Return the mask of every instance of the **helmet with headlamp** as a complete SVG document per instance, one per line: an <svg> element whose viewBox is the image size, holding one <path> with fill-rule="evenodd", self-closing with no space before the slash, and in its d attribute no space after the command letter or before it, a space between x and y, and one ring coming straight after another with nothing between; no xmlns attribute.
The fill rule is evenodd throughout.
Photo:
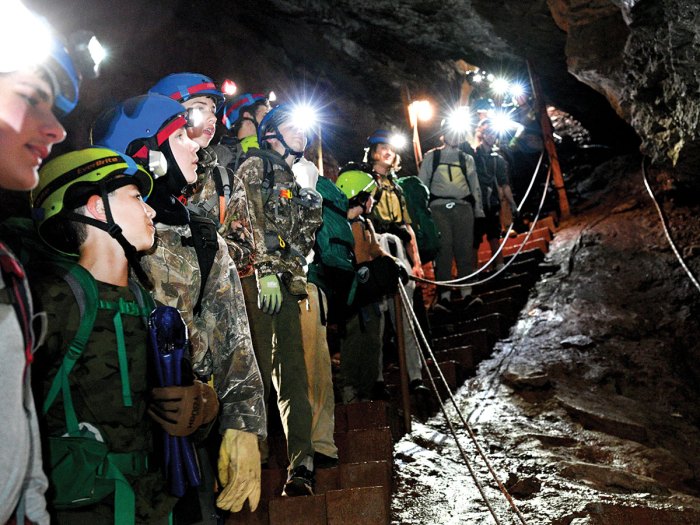
<svg viewBox="0 0 700 525"><path fill-rule="evenodd" d="M270 110L261 121L258 130L258 141L262 149L270 148L269 140L274 139L278 140L284 148L284 152L282 156L286 159L289 155L299 158L303 155L303 151L297 151L292 149L286 142L280 130L281 126L288 122L293 122L295 115L294 108L287 104L281 104Z"/></svg>
<svg viewBox="0 0 700 525"><path fill-rule="evenodd" d="M231 100L226 102L221 109L221 121L228 129L232 129L237 124L244 120L248 120L254 123L257 129L259 123L255 117L256 110L258 106L264 105L268 105L268 95L264 93L245 93L235 97ZM246 117L242 115L247 112L252 117Z"/></svg>
<svg viewBox="0 0 700 525"><path fill-rule="evenodd" d="M156 94L148 94L131 98L102 113L95 122L91 130L91 144L107 147L131 156L138 162L149 167L150 171L157 176L165 175L168 166L163 164L162 155L158 155L170 136L179 129L188 125L188 111L179 103L165 96Z"/></svg>
<svg viewBox="0 0 700 525"><path fill-rule="evenodd" d="M171 74L163 78L152 87L148 92L166 96L178 102L184 102L192 98L203 96L210 97L215 103L218 112L224 102L224 97L211 78L197 73L178 73Z"/></svg>
<svg viewBox="0 0 700 525"><path fill-rule="evenodd" d="M108 195L119 188L131 184L137 186L144 200L149 196L153 188L153 177L129 156L107 148L93 147L68 153L52 159L40 169L40 183L31 193L32 212L39 234L46 243L58 251L67 255L78 256L77 241L69 236L66 231L60 229L66 221L83 223L107 232L121 245L129 262L142 284L149 287L150 281L139 265L137 249L124 237L120 226L114 222ZM105 222L77 213L76 209L84 206L92 195L99 195L103 201L106 218Z"/></svg>
<svg viewBox="0 0 700 525"><path fill-rule="evenodd" d="M98 74L99 63L104 56L104 51L93 34L86 31L80 31L72 34L67 43L55 34L46 20L29 11L19 0L6 0L0 11L4 24L3 30L0 34L0 73L8 73L24 69L37 68L44 73L51 86L54 97L54 111L59 117L68 114L77 106L79 95L79 86L83 78L95 78Z"/></svg>

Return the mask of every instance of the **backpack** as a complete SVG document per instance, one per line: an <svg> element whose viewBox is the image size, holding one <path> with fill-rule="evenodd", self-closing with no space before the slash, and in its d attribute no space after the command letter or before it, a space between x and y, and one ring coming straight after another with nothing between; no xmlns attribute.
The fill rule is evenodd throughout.
<svg viewBox="0 0 700 525"><path fill-rule="evenodd" d="M470 194L462 199L474 205L475 202L474 193L467 176L466 155L468 154L460 149L458 153L459 163L460 170L466 182L470 192ZM428 187L430 194L430 201L440 198L448 198L436 195L432 193L432 183L436 172L440 164L442 148L433 149L432 162L432 169L430 178L428 183ZM450 164L446 164L449 170ZM451 181L451 172L449 175Z"/></svg>
<svg viewBox="0 0 700 525"><path fill-rule="evenodd" d="M316 233L314 248L314 261L309 267L308 279L321 288L329 299L328 319L332 324L346 315L347 306L353 302L355 286L354 241L352 230L347 218L348 199L334 183L325 177L319 177L315 188L323 198L322 211L323 223Z"/></svg>
<svg viewBox="0 0 700 525"><path fill-rule="evenodd" d="M95 278L73 258L59 254L48 247L39 237L30 219L9 219L2 224L3 235L8 232L16 238L21 237L21 246L16 252L26 266L42 272L57 272L68 284L79 307L81 321L75 336L67 346L63 361L51 385L42 408L43 415L47 413L59 395L63 398L67 435L48 437L48 476L52 490L50 500L56 509L69 509L95 504L114 493L115 525L129 525L135 523L135 494L125 475L137 476L147 472L147 462L145 454L139 452L123 453L112 453L104 442L98 440L93 433L79 426L73 405L69 377L71 370L82 354L92 332L98 309L115 311L115 327L121 315L141 316L144 321L155 306L153 299L139 284L130 280L129 285L138 302L124 301L113 303L99 300ZM132 404L127 375L123 374L122 402L127 406ZM121 362L127 359L118 335L118 350Z"/></svg>
<svg viewBox="0 0 700 525"><path fill-rule="evenodd" d="M428 189L420 180L417 176L401 177L398 182L403 192L409 214L412 220L412 225L415 235L421 260L426 262L435 260L440 248L440 233L432 217L431 211L429 208L429 200L430 194Z"/></svg>
<svg viewBox="0 0 700 525"><path fill-rule="evenodd" d="M82 354L92 332L98 309L102 309L115 312L115 327L121 322L117 320L121 315L140 316L146 322L147 317L155 307L154 299L139 285L132 280L129 285L138 302L124 301L113 303L100 300L94 278L89 272L76 263L55 260L51 263L53 267L61 271L61 275L71 289L80 308L81 320L75 336L68 345L63 361L52 383L42 408L44 414L48 413L59 394L62 398L67 433L62 436L49 436L48 473L52 488L52 502L56 509L78 508L97 503L114 493L114 523L119 525L135 523L135 496L126 476L137 476L147 472L147 454L140 452L114 453L90 431L80 427L73 406L69 377L71 370ZM122 402L126 407L132 404L127 373L122 373ZM126 351L117 331L118 350L120 362L126 362Z"/></svg>

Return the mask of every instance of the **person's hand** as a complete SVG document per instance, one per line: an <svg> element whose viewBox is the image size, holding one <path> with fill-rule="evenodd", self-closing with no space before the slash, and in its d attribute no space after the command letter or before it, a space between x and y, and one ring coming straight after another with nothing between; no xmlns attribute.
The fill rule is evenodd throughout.
<svg viewBox="0 0 700 525"><path fill-rule="evenodd" d="M417 278L424 278L424 273L423 269L421 265L414 265L412 268L412 275Z"/></svg>
<svg viewBox="0 0 700 525"><path fill-rule="evenodd" d="M405 285L409 282L409 275L408 271L406 267L403 263L398 260L395 261L397 266L399 279L400 279L402 284Z"/></svg>
<svg viewBox="0 0 700 525"><path fill-rule="evenodd" d="M272 315L277 313L281 310L282 298L281 286L277 276L273 274L258 278L258 308L265 313Z"/></svg>
<svg viewBox="0 0 700 525"><path fill-rule="evenodd" d="M218 415L219 403L213 387L196 380L191 386L175 386L152 388L152 398L147 411L150 417L156 421L169 435L182 437L190 435L202 425L210 422Z"/></svg>
<svg viewBox="0 0 700 525"><path fill-rule="evenodd" d="M219 508L233 512L239 512L247 499L251 512L255 511L259 503L261 491L261 463L257 435L234 429L227 429L224 433L219 453L218 466L219 479L223 488L217 499L216 503Z"/></svg>

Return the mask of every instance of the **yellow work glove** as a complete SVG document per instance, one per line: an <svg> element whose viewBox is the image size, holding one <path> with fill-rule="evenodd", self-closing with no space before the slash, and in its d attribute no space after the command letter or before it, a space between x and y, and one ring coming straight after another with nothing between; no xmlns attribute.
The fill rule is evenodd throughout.
<svg viewBox="0 0 700 525"><path fill-rule="evenodd" d="M231 429L227 429L224 433L219 453L218 466L219 479L223 486L216 503L219 508L233 512L237 512L241 510L246 500L248 500L251 511L255 511L259 503L261 491L261 465L257 434Z"/></svg>

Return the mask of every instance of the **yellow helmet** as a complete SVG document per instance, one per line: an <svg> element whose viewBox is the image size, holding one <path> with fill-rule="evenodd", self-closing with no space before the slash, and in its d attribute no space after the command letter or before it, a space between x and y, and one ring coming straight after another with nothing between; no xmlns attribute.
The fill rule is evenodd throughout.
<svg viewBox="0 0 700 525"><path fill-rule="evenodd" d="M153 189L153 178L146 170L138 165L129 157L110 149L99 147L91 147L62 155L50 161L39 170L39 185L31 192L32 213L40 235L45 242L57 250L70 255L76 255L75 248L67 246L65 240L46 234L47 227L58 220L77 220L110 232L116 228L109 211L107 224L74 213L75 209L86 204L90 195L100 195L106 200L107 194L124 185L133 184L137 186L145 200ZM109 210L107 202L105 209Z"/></svg>

